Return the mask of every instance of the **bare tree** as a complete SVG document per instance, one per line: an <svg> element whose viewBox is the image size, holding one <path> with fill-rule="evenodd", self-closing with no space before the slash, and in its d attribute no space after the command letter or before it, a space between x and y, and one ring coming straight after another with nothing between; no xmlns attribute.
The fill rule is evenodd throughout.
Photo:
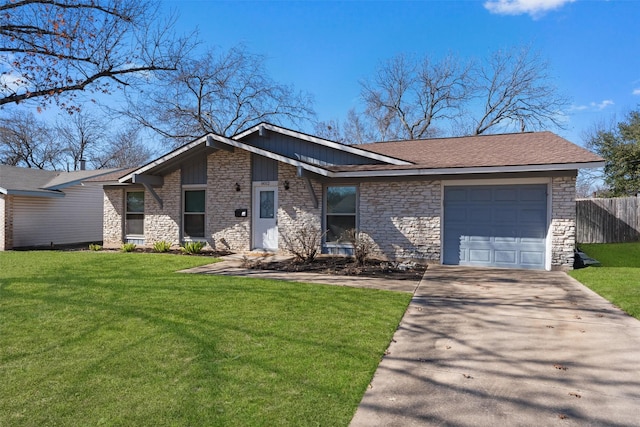
<svg viewBox="0 0 640 427"><path fill-rule="evenodd" d="M242 45L226 51L210 50L202 57L181 62L176 73L162 73L158 82L151 91L130 96L126 114L168 139L175 145L210 132L226 136L232 136L241 130L263 121L269 121L278 124L285 122L299 123L314 116L311 96L296 91L291 87L277 83L269 77L265 68L266 57L250 53Z"/></svg>
<svg viewBox="0 0 640 427"><path fill-rule="evenodd" d="M187 46L186 39L177 38L171 33L172 21L160 22L158 13L159 3L153 0L5 0L0 3L0 50L5 56L0 65L0 105L36 99L40 107L53 102L70 111L77 111L78 107L72 101L78 92L86 90L101 93L110 93L116 86L126 86L136 79L147 76L149 72L175 69Z"/></svg>
<svg viewBox="0 0 640 427"><path fill-rule="evenodd" d="M476 70L474 78L476 94L483 104L481 112L474 121L473 135L483 134L495 129L524 131L529 130L539 130L551 125L563 128L562 111L568 104L568 100L562 96L551 82L548 64L528 48L496 52Z"/></svg>
<svg viewBox="0 0 640 427"><path fill-rule="evenodd" d="M364 113L375 125L380 140L403 139L419 139L434 135L434 121L441 119L450 119L459 114L462 105L469 97L470 82L469 81L471 64L463 64L451 55L438 62L434 62L427 55L420 61L406 55L400 54L383 63L376 72L373 79L361 82L361 94L365 107Z"/></svg>
<svg viewBox="0 0 640 427"><path fill-rule="evenodd" d="M53 141L51 129L45 122L37 119L33 114L18 111L0 118L0 163L15 166L40 169L58 169L62 166L60 162L61 148Z"/></svg>
<svg viewBox="0 0 640 427"><path fill-rule="evenodd" d="M348 112L347 117L343 125L344 139L348 144L363 144L369 142L379 141L370 123L370 119L364 115L359 113L354 109L350 109Z"/></svg>
<svg viewBox="0 0 640 427"><path fill-rule="evenodd" d="M140 166L148 162L155 154L150 148L145 145L141 137L141 129L137 126L126 126L119 130L109 138L107 143L102 146L101 152L96 155L93 161L97 168L133 167Z"/></svg>
<svg viewBox="0 0 640 427"><path fill-rule="evenodd" d="M346 141L344 134L341 129L341 125L339 120L335 119L333 120L316 122L314 125L314 135L328 140L333 141L344 143L349 143L349 141Z"/></svg>
<svg viewBox="0 0 640 427"><path fill-rule="evenodd" d="M108 132L106 120L102 120L91 114L83 111L73 115L68 116L58 120L55 127L55 133L57 141L62 150L69 158L70 162L69 169L74 171L80 169L80 160L87 160L92 162L102 148Z"/></svg>
<svg viewBox="0 0 640 427"><path fill-rule="evenodd" d="M417 139L438 136L445 133L457 136L502 131L514 131L537 130L551 126L563 128L563 110L569 102L552 83L548 64L528 48L495 52L484 60L463 61L451 55L437 62L426 56L419 60L404 54L400 54L381 64L371 79L361 82L361 96L363 103L363 112L359 114L353 112L341 127L346 136L349 123L353 132L343 139L348 142L381 141L400 139Z"/></svg>

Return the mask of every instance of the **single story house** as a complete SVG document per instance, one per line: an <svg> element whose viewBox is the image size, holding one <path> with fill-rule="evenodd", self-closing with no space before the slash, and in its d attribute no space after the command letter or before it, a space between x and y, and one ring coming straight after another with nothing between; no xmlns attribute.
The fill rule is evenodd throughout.
<svg viewBox="0 0 640 427"><path fill-rule="evenodd" d="M206 241L213 249L284 251L282 235L298 231L310 217L323 230L322 253L345 253L351 248L340 238L343 231L354 228L369 236L375 245L375 254L390 259L413 259L445 264L539 269L572 269L575 243L575 183L578 169L604 166L602 158L550 132L537 132L345 145L263 122L230 138L209 134L179 148L121 177L118 184L104 187L104 244L117 246L126 241L149 246L160 239L177 243L192 240Z"/></svg>
<svg viewBox="0 0 640 427"><path fill-rule="evenodd" d="M64 172L24 168L5 165L0 165L0 251L23 247L60 245L102 241L103 197L102 183L91 183L86 180L118 171L122 173L122 169Z"/></svg>

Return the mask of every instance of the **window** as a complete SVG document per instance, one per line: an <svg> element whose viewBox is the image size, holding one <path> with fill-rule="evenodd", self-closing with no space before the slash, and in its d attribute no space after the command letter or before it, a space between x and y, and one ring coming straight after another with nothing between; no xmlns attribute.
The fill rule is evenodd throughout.
<svg viewBox="0 0 640 427"><path fill-rule="evenodd" d="M144 235L144 191L128 191L126 194L126 212L125 223L126 235Z"/></svg>
<svg viewBox="0 0 640 427"><path fill-rule="evenodd" d="M326 242L338 242L345 231L356 228L356 186L333 186L327 187L326 196L326 228L327 232L326 237Z"/></svg>
<svg viewBox="0 0 640 427"><path fill-rule="evenodd" d="M274 211L275 203L275 191L271 190L267 191L260 191L260 218L265 219L271 219L275 217L275 209Z"/></svg>
<svg viewBox="0 0 640 427"><path fill-rule="evenodd" d="M184 236L192 238L205 238L205 190L184 190L184 201L183 218Z"/></svg>

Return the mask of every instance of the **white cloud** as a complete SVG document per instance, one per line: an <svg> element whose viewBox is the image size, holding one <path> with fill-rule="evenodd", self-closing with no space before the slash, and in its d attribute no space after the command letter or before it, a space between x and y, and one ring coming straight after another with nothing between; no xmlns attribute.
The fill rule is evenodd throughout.
<svg viewBox="0 0 640 427"><path fill-rule="evenodd" d="M489 0L484 3L484 7L491 13L505 15L514 15L529 14L531 17L536 18L541 16L546 12L560 8L566 4L574 2L576 0Z"/></svg>
<svg viewBox="0 0 640 427"><path fill-rule="evenodd" d="M610 106L614 106L614 101L610 100L604 100L600 102L591 102L587 104L579 105L572 105L569 110L573 112L578 111L601 111L605 109Z"/></svg>
<svg viewBox="0 0 640 427"><path fill-rule="evenodd" d="M611 100L603 100L603 101L599 103L594 105L598 110L602 110L610 106L614 105L614 102ZM592 105L594 104L593 102Z"/></svg>
<svg viewBox="0 0 640 427"><path fill-rule="evenodd" d="M634 95L640 95L640 88L636 88L638 89L634 89L632 93Z"/></svg>

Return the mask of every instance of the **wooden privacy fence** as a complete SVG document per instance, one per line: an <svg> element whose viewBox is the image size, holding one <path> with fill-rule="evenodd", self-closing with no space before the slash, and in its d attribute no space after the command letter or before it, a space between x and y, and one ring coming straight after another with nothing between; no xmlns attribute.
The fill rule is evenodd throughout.
<svg viewBox="0 0 640 427"><path fill-rule="evenodd" d="M580 199L576 200L576 238L578 243L612 243L636 241L640 240L640 197L628 197L624 198L608 198Z"/></svg>

